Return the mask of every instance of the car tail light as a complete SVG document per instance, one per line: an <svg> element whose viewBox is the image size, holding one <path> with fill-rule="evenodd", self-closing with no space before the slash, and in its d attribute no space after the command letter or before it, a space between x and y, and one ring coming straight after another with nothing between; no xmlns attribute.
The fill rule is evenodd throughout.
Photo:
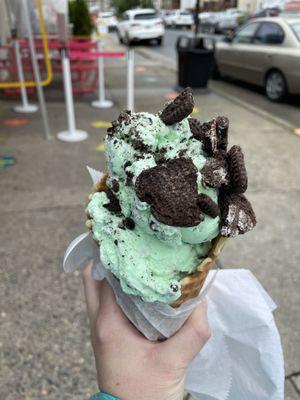
<svg viewBox="0 0 300 400"><path fill-rule="evenodd" d="M139 27L142 25L138 23L133 23L130 25L132 28Z"/></svg>

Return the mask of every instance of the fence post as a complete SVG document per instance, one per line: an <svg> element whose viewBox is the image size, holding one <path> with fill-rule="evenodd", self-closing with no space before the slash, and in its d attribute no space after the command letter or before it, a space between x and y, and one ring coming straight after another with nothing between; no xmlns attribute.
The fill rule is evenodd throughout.
<svg viewBox="0 0 300 400"><path fill-rule="evenodd" d="M58 139L67 142L78 142L84 140L88 137L88 133L82 130L77 130L76 127L75 122L74 107L72 85L71 74L70 61L65 48L62 52L62 67L63 73L64 89L66 104L67 118L68 126L68 130L62 131L57 134Z"/></svg>
<svg viewBox="0 0 300 400"><path fill-rule="evenodd" d="M109 100L105 99L105 85L104 64L104 58L102 57L98 57L98 100L92 102L91 104L93 107L100 108L109 108L113 106L113 102ZM97 48L98 52L102 52L103 48L102 47L101 39L99 37L98 39Z"/></svg>
<svg viewBox="0 0 300 400"><path fill-rule="evenodd" d="M39 109L36 105L28 103L28 100L26 88L24 85L25 80L24 75L23 69L22 60L20 52L20 45L18 40L17 39L14 41L14 45L15 55L19 82L23 85L21 85L20 89L22 104L14 107L14 111L16 112L25 113L33 113L35 112Z"/></svg>

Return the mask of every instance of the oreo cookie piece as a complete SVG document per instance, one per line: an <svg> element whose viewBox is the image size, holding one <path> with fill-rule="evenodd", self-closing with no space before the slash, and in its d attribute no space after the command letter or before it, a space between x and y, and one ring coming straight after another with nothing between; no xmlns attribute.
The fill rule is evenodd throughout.
<svg viewBox="0 0 300 400"><path fill-rule="evenodd" d="M199 194L198 197L198 204L200 208L203 213L208 215L213 218L215 218L220 215L220 211L218 206L210 197L205 194Z"/></svg>
<svg viewBox="0 0 300 400"><path fill-rule="evenodd" d="M188 120L191 132L194 138L201 141L202 139L201 122L198 120L194 118L189 118Z"/></svg>
<svg viewBox="0 0 300 400"><path fill-rule="evenodd" d="M250 203L243 194L230 193L226 191L221 191L219 195L219 205L221 213L221 235L228 237L234 237L240 234L243 234L251 230L255 227L256 223L256 218L254 212Z"/></svg>
<svg viewBox="0 0 300 400"><path fill-rule="evenodd" d="M145 170L137 177L135 185L136 194L141 201L146 202L151 206L151 213L158 221L169 226L186 227L191 227L197 225L204 219L198 204L197 181L197 170L190 158L177 158L166 162L165 164Z"/></svg>
<svg viewBox="0 0 300 400"><path fill-rule="evenodd" d="M121 209L118 198L115 195L112 191L111 189L107 188L105 191L109 201L109 203L102 205L111 212L114 213L120 213L121 211Z"/></svg>
<svg viewBox="0 0 300 400"><path fill-rule="evenodd" d="M111 186L112 191L116 193L119 191L119 184L117 180L115 179L113 179Z"/></svg>
<svg viewBox="0 0 300 400"><path fill-rule="evenodd" d="M228 136L229 120L227 117L223 116L219 116L216 120L217 132L217 148L221 150L227 151L228 141Z"/></svg>
<svg viewBox="0 0 300 400"><path fill-rule="evenodd" d="M219 188L224 185L227 186L229 181L228 171L227 170L226 153L223 151L217 151L213 157L208 157L204 166L201 171L203 181L207 186L215 188Z"/></svg>
<svg viewBox="0 0 300 400"><path fill-rule="evenodd" d="M191 88L185 88L172 102L168 103L160 115L161 120L167 125L172 125L181 121L185 118L192 113L194 106L194 101Z"/></svg>
<svg viewBox="0 0 300 400"><path fill-rule="evenodd" d="M217 149L218 142L217 129L216 121L214 118L212 121L206 122L201 125L201 136L200 140L202 141L203 149L209 156L213 155Z"/></svg>
<svg viewBox="0 0 300 400"><path fill-rule="evenodd" d="M228 169L230 177L230 190L235 193L244 193L247 189L248 180L247 177L247 173L244 160L244 156L241 147L236 145L231 148L227 154Z"/></svg>
<svg viewBox="0 0 300 400"><path fill-rule="evenodd" d="M119 227L122 229L126 229L133 230L135 227L135 223L133 219L129 218L124 218L120 224Z"/></svg>

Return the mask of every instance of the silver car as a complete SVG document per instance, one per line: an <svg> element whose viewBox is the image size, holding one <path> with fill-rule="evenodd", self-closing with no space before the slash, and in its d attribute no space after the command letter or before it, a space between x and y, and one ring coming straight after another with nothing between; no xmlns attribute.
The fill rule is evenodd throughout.
<svg viewBox="0 0 300 400"><path fill-rule="evenodd" d="M219 74L225 76L231 77L264 87L268 98L273 101L282 101L288 93L295 94L300 94L300 18L269 17L256 19L243 26L233 37L225 39L216 43L215 48L215 76Z"/></svg>

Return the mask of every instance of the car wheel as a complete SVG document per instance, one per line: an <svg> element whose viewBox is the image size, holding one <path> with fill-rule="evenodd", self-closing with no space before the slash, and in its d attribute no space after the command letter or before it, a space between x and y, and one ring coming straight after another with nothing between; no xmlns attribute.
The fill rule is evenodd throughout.
<svg viewBox="0 0 300 400"><path fill-rule="evenodd" d="M157 44L158 46L162 45L163 41L163 37L159 37L158 39L157 37Z"/></svg>
<svg viewBox="0 0 300 400"><path fill-rule="evenodd" d="M117 34L119 41L120 44L124 44L124 41L119 31L117 31Z"/></svg>
<svg viewBox="0 0 300 400"><path fill-rule="evenodd" d="M272 101L276 102L280 102L281 101L286 97L287 93L287 86L286 81L283 75L280 71L271 71L267 76L266 80L265 89L267 97Z"/></svg>

